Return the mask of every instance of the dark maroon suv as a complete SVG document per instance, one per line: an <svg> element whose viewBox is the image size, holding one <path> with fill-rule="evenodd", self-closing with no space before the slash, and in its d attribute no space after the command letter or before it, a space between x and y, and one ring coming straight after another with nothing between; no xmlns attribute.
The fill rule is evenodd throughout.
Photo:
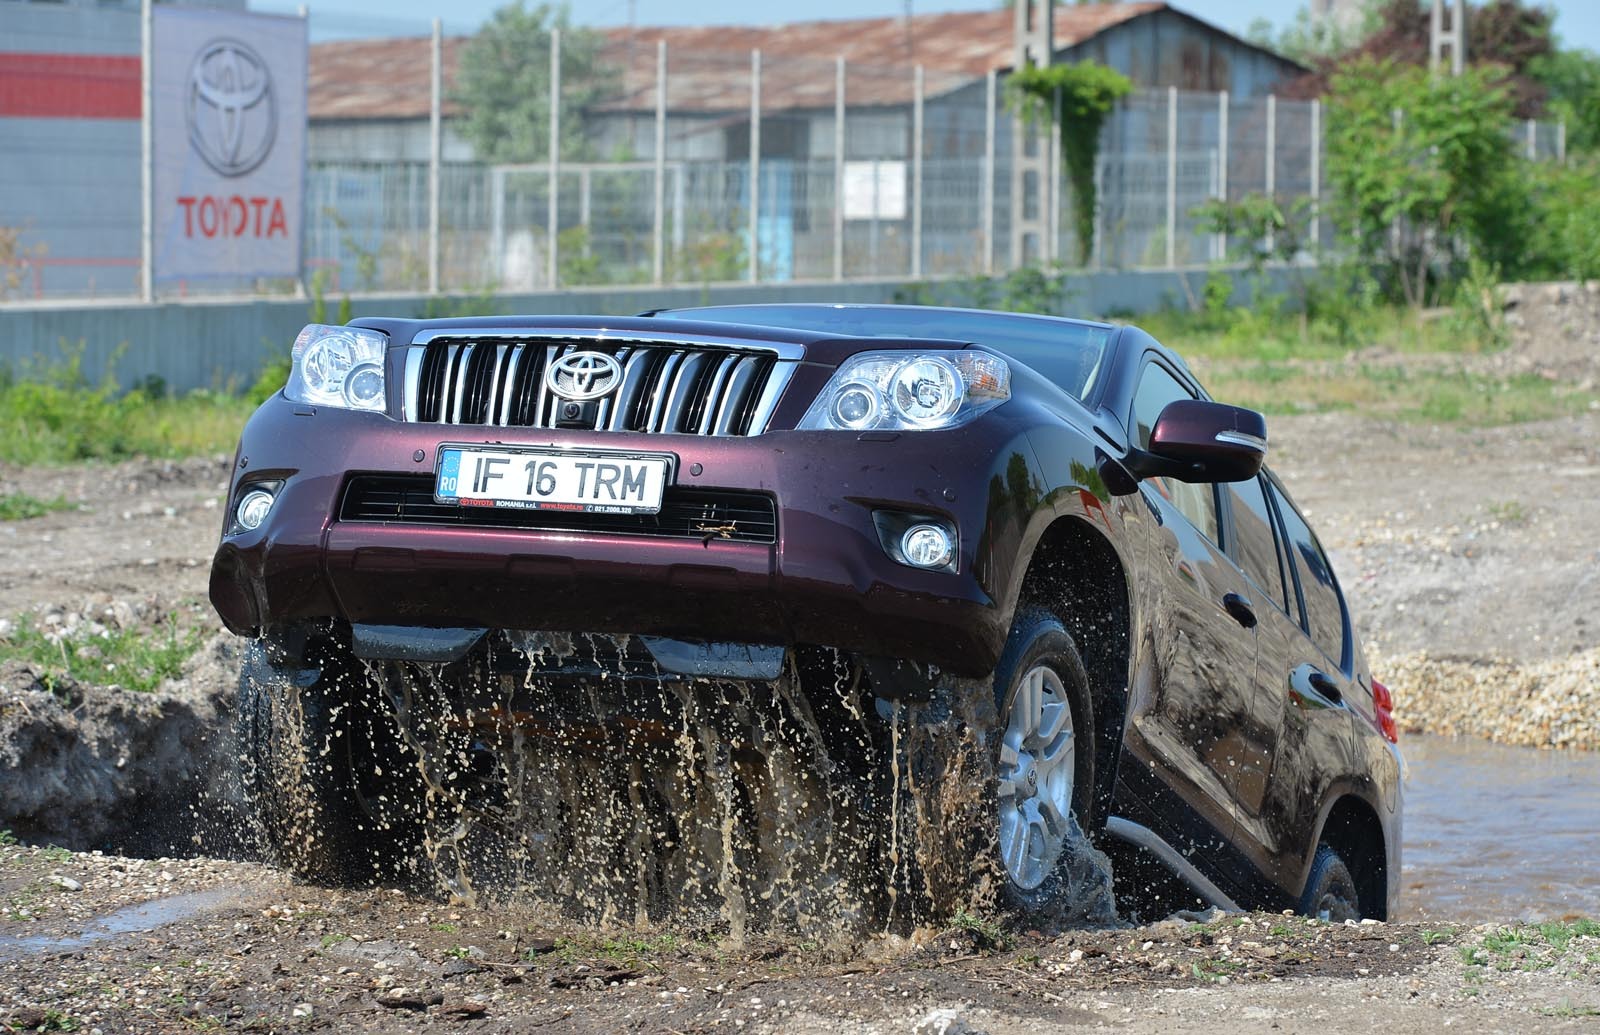
<svg viewBox="0 0 1600 1035"><path fill-rule="evenodd" d="M1263 467L1266 429L1261 415L1212 401L1176 355L1133 326L971 310L855 305L754 305L654 312L638 318L365 319L301 332L287 386L258 410L243 432L209 593L228 628L251 639L239 706L253 799L276 852L304 876L341 880L406 847L390 837L443 790L372 782L409 765L394 753L415 736L366 718L358 689L387 665L429 666L446 695L471 696L459 672L509 687L505 658L592 697L596 687L796 681L818 715L838 685L860 694L863 727L952 681L993 681L992 780L981 791L1008 902L1027 911L1052 887L1078 825L1100 844L1132 844L1210 901L1341 917L1391 915L1400 877L1400 763L1387 691L1371 677L1327 555L1279 480ZM519 703L480 710L545 731L562 722L559 699L547 716Z"/></svg>

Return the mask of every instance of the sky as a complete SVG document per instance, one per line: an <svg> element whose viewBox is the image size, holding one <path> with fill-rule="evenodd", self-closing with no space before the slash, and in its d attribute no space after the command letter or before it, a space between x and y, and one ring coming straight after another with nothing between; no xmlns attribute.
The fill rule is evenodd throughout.
<svg viewBox="0 0 1600 1035"><path fill-rule="evenodd" d="M571 0L572 17L576 23L596 26L623 25L629 21L630 3L638 25L691 24L759 24L808 19L890 16L905 12L907 0L811 0L801 7L771 7L746 0ZM446 34L470 34L503 0L310 0L313 39L361 36L408 35L424 31L433 17L442 17ZM1176 7L1241 35L1260 17L1282 26L1291 21L1305 0L1173 0ZM1600 52L1600 0L1542 0L1558 12L1554 28L1565 44ZM995 0L908 0L917 14L990 6ZM251 9L293 11L298 4L281 0L251 0Z"/></svg>

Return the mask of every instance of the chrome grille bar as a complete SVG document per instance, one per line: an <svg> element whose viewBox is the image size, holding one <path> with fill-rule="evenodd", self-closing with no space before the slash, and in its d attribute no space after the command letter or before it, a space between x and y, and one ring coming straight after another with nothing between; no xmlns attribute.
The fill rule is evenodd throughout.
<svg viewBox="0 0 1600 1035"><path fill-rule="evenodd" d="M611 431L743 436L764 431L803 351L797 346L779 343L769 346L731 339L697 339L644 335L614 336L574 333L526 333L464 330L423 334L408 348L404 363L404 417L410 421L466 425L551 428L572 427ZM590 405L575 421L548 386L546 373L561 356L578 351L594 351L613 356L622 370L614 388Z"/></svg>

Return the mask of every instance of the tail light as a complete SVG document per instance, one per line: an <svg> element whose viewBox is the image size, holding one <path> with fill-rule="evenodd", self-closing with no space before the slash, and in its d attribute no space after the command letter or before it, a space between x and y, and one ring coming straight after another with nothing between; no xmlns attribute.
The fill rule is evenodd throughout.
<svg viewBox="0 0 1600 1035"><path fill-rule="evenodd" d="M1375 712L1376 726L1385 739L1392 743L1398 743L1398 730L1393 714L1393 701L1391 693L1385 685L1373 678L1371 685Z"/></svg>

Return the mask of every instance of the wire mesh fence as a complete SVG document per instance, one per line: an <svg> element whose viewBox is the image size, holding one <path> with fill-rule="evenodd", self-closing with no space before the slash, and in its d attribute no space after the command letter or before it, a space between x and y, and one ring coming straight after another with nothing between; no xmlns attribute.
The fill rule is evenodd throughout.
<svg viewBox="0 0 1600 1035"><path fill-rule="evenodd" d="M1104 269L1196 266L1234 257L1239 245L1211 232L1197 210L1210 199L1262 194L1317 210L1306 251L1337 245L1327 212L1323 110L1318 103L1172 90L1139 90L1121 101L1104 128L1095 176L1097 199L1086 242L1059 157L1013 180L1016 134L1049 152L1051 136L1023 128L1006 102L1003 79L891 64L872 65L613 41L605 55L615 68L605 76L581 75L548 53L525 59L563 73L558 103L508 129L505 149L469 132L459 83L469 41L446 37L437 46L441 91L435 111L431 26L418 22L351 23L332 17L312 49L302 282L165 284L166 295L287 290L506 293L577 286L964 276L1004 271L1030 255ZM25 249L12 259L12 297L126 296L138 283L139 202L136 181L108 186L101 171L97 190L78 190L48 218L20 224L0 206L0 226L20 226ZM97 134L78 126L12 138L15 160L0 172L0 197L67 182L61 168L137 169L137 126L118 125ZM1510 147L1533 160L1561 159L1565 149L1560 125L1528 121L1507 126ZM333 67L368 70L358 89L328 73ZM1026 223L1044 238L1025 247L1013 239Z"/></svg>

